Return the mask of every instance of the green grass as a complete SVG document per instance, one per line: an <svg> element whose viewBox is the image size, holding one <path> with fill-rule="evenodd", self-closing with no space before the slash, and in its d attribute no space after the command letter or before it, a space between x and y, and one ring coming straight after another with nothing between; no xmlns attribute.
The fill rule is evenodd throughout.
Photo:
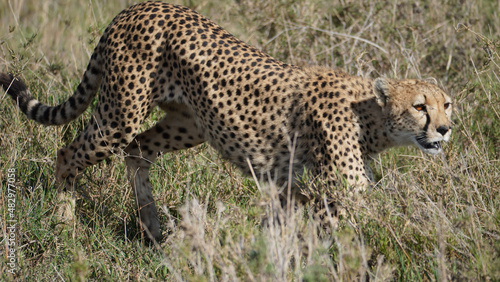
<svg viewBox="0 0 500 282"><path fill-rule="evenodd" d="M152 169L151 179L165 237L159 246L147 247L142 243L131 189L127 182L122 156L117 156L86 170L81 179L76 222L73 226L62 225L54 215L54 162L57 149L69 143L82 130L91 110L71 124L59 127L45 127L27 120L4 94L0 92L0 238L2 253L0 264L2 280L187 280L191 281L222 280L303 280L307 281L356 280L473 280L500 281L500 9L498 1L466 0L459 4L434 0L424 1L272 1L193 1L175 1L196 9L242 39L281 60L303 66L311 64L342 68L352 74L369 77L416 78L435 77L454 99L455 114L452 138L440 156L427 156L415 148L399 148L383 153L372 164L378 181L363 205L342 195L339 200L349 205L349 216L332 232L318 231L318 224L306 207L289 213L290 223L285 226L273 224L264 229L260 224L263 217L283 212L276 203L275 188L243 176L208 146L202 145L187 151L165 154ZM0 2L0 71L15 71L25 80L36 97L51 105L63 102L76 87L97 41L111 19L133 1L25 1ZM16 275L10 275L7 245L10 241L8 198L9 169L15 169L15 210ZM162 115L158 110L146 126L151 126Z"/></svg>

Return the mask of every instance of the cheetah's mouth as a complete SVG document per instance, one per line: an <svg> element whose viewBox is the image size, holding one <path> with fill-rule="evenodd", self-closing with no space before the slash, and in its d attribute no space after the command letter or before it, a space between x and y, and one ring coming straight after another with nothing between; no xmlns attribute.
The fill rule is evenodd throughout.
<svg viewBox="0 0 500 282"><path fill-rule="evenodd" d="M429 154L436 154L440 153L442 148L441 143L441 141L432 142L428 142L427 143L426 138L418 137L416 139L417 142L416 142L422 151Z"/></svg>

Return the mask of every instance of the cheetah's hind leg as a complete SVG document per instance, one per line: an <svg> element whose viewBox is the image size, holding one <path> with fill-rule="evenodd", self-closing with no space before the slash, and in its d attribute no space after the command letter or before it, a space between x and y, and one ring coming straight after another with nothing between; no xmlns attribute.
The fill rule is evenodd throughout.
<svg viewBox="0 0 500 282"><path fill-rule="evenodd" d="M72 143L58 151L56 165L56 188L59 189L57 200L57 204L56 215L60 217L63 222L70 223L74 220L75 204L75 193L74 188L76 184L77 175L87 167L94 165L111 156L112 154L124 149L130 144L144 119L144 116L140 116L134 126L125 126L118 122L105 120L102 115L106 112L104 109L105 105L100 104L92 115L90 121L79 135L74 139Z"/></svg>
<svg viewBox="0 0 500 282"><path fill-rule="evenodd" d="M158 212L154 202L151 185L149 178L149 169L159 155L163 153L189 148L204 142L205 141L200 131L197 126L190 110L182 104L170 103L161 106L167 113L166 117L160 121L153 127L137 136L125 150L127 154L126 162L129 180L134 191L141 228L145 234L145 238L150 239L160 240L161 236L160 225L158 217Z"/></svg>

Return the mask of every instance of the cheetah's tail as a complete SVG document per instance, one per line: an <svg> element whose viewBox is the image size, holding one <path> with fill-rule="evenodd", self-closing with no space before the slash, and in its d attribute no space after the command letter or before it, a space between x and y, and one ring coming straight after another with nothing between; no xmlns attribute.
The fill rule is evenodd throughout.
<svg viewBox="0 0 500 282"><path fill-rule="evenodd" d="M20 109L28 118L45 125L59 125L68 123L83 113L90 103L97 92L101 81L101 70L100 65L94 57L90 62L81 82L71 97L67 100L59 105L55 106L48 106L41 103L31 95L24 82L10 74L0 73L0 83L5 91L18 103Z"/></svg>

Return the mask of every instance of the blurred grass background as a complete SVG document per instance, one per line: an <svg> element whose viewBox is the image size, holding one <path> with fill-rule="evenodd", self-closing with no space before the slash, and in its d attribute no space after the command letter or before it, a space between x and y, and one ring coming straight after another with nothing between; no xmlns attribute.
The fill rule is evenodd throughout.
<svg viewBox="0 0 500 282"><path fill-rule="evenodd" d="M82 177L77 224L62 228L53 213L55 151L73 140L89 118L90 110L71 124L59 127L46 127L28 121L2 91L0 102L0 207L6 207L7 170L15 167L17 183L16 208L17 275L7 275L7 208L0 209L2 254L0 266L3 280L187 280L191 281L234 280L264 281L301 280L310 281L349 280L489 280L500 281L500 14L500 2L481 0L440 1L434 0L408 1L237 0L205 1L173 1L194 9L218 23L239 38L283 61L301 66L318 65L343 69L351 74L369 77L414 78L435 77L454 100L455 113L452 139L440 156L426 156L415 148L391 149L373 162L377 181L366 208L360 210L354 202L350 211L355 223L347 219L331 234L316 232L318 224L305 209L291 212L294 224L262 228L259 224L263 215L273 214L276 208L271 186L258 188L253 179L244 177L206 144L187 151L166 154L153 168L151 178L166 237L159 247L146 247L141 243L132 194L125 176L123 158L118 156L86 170ZM59 1L8 0L0 3L0 70L16 72L26 81L34 95L43 102L54 105L64 101L77 86L92 52L104 29L117 13L136 2L127 0ZM155 123L160 111L153 113L145 128Z"/></svg>

